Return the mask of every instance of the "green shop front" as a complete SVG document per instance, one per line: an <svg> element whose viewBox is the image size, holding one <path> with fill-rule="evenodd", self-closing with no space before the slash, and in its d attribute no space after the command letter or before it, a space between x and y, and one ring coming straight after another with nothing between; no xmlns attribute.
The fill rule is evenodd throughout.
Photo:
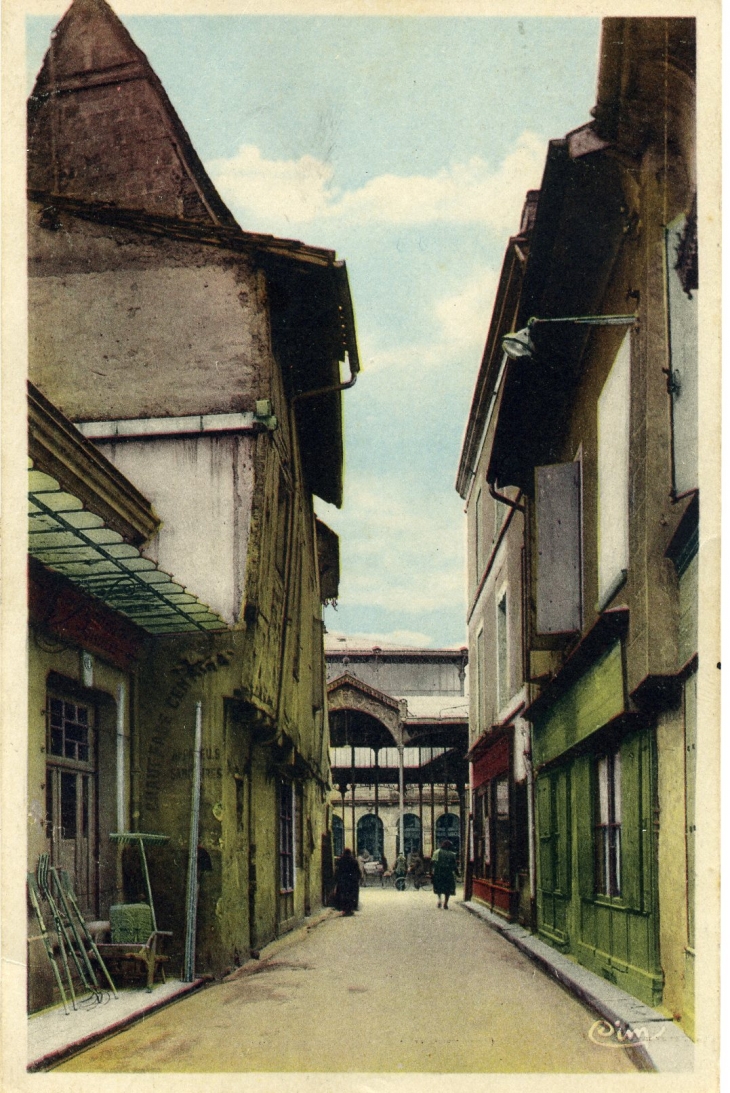
<svg viewBox="0 0 730 1093"><path fill-rule="evenodd" d="M655 734L651 725L627 709L623 638L628 612L620 610L606 613L527 712L533 726L537 863L537 918L540 937L601 976L650 1005L660 1004L663 980L659 965L655 814L656 786Z"/></svg>

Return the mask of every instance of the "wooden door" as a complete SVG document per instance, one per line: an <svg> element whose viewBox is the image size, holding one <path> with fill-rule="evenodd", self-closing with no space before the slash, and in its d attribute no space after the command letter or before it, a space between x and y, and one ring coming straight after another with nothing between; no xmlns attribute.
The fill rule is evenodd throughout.
<svg viewBox="0 0 730 1093"><path fill-rule="evenodd" d="M68 871L81 909L87 915L97 916L97 817L94 714L93 707L50 694L47 705L48 713L46 790L47 832L52 865Z"/></svg>

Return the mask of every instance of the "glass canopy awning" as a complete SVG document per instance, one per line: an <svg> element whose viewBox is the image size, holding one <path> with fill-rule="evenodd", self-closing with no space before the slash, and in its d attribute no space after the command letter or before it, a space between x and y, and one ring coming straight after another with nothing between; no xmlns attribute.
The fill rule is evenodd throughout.
<svg viewBox="0 0 730 1093"><path fill-rule="evenodd" d="M107 526L102 518L85 508L81 500L63 488L55 478L35 468L29 459L29 554L50 569L61 574L74 584L130 619L143 630L153 634L190 632L229 629L223 619L189 592L115 531Z"/></svg>

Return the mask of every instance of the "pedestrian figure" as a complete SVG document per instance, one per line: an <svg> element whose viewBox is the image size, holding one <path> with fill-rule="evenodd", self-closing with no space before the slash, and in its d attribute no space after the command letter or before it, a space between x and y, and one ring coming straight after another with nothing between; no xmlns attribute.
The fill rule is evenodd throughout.
<svg viewBox="0 0 730 1093"><path fill-rule="evenodd" d="M437 908L442 907L441 898L444 897L444 909L448 909L448 902L451 895L455 894L455 875L457 868L456 854L452 850L450 840L446 839L441 842L441 847L434 852L432 859L432 867L433 889L438 898Z"/></svg>
<svg viewBox="0 0 730 1093"><path fill-rule="evenodd" d="M360 870L359 865L350 848L345 848L336 865L335 872L336 885L335 890L335 904L343 915L352 915L358 906L359 898Z"/></svg>
<svg viewBox="0 0 730 1093"><path fill-rule="evenodd" d="M407 865L405 856L402 852L398 854L395 862L393 871L395 878L395 885L397 889L401 891L405 889L405 880L407 869Z"/></svg>
<svg viewBox="0 0 730 1093"><path fill-rule="evenodd" d="M425 878L425 869L423 860L419 851L413 851L410 856L410 872L412 873L414 884L414 889L419 890L426 883Z"/></svg>

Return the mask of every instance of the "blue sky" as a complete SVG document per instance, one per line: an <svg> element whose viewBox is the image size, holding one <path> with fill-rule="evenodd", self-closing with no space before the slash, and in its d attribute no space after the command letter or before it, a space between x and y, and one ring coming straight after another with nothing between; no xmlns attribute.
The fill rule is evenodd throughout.
<svg viewBox="0 0 730 1093"><path fill-rule="evenodd" d="M341 512L320 503L317 511L341 536L342 577L338 610L326 609L327 629L387 642L437 646L465 644L465 516L454 485L463 434L507 236L516 232L525 191L539 186L548 141L587 121L595 98L600 20L557 18L194 16L122 17L125 24L154 67L215 184L244 229L268 232L335 249L347 264L354 301L363 372L355 388L344 393L346 458L345 503ZM57 19L33 17L26 22L29 89Z"/></svg>

